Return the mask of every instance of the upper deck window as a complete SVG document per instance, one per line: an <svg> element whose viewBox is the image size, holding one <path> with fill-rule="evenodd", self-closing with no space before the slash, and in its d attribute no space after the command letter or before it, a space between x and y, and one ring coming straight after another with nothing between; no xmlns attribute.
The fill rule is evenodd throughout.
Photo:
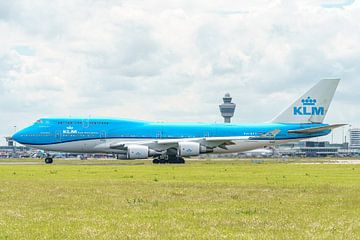
<svg viewBox="0 0 360 240"><path fill-rule="evenodd" d="M57 124L66 125L82 124L84 123L80 121L58 121ZM96 121L92 122L88 122L88 124L95 125L108 125L109 123L110 122L99 121Z"/></svg>
<svg viewBox="0 0 360 240"><path fill-rule="evenodd" d="M98 125L102 125L109 124L109 122L91 122L88 124Z"/></svg>

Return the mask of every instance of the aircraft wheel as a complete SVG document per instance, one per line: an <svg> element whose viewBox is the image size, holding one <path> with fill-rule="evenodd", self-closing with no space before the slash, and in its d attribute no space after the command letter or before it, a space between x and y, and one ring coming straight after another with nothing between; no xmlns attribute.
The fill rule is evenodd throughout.
<svg viewBox="0 0 360 240"><path fill-rule="evenodd" d="M48 164L52 164L53 162L53 158L47 157L49 158L45 158L45 163Z"/></svg>
<svg viewBox="0 0 360 240"><path fill-rule="evenodd" d="M168 162L169 164L173 164L177 163L177 157L174 155L169 155L168 158Z"/></svg>
<svg viewBox="0 0 360 240"><path fill-rule="evenodd" d="M184 158L180 157L177 158L178 162L176 163L182 164L186 163L185 162Z"/></svg>
<svg viewBox="0 0 360 240"><path fill-rule="evenodd" d="M159 159L155 158L154 160L153 158L153 164L159 164L160 163Z"/></svg>
<svg viewBox="0 0 360 240"><path fill-rule="evenodd" d="M169 159L169 163L172 164L184 164L185 162L184 158L180 157L173 157Z"/></svg>

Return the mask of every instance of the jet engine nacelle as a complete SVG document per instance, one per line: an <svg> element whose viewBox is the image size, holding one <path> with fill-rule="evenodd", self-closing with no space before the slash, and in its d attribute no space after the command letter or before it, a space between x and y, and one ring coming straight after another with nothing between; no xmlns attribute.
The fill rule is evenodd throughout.
<svg viewBox="0 0 360 240"><path fill-rule="evenodd" d="M127 150L122 153L120 153L116 155L117 159L147 159L145 158L161 155L161 153L149 148L148 146L138 145L130 145L126 146Z"/></svg>
<svg viewBox="0 0 360 240"><path fill-rule="evenodd" d="M149 157L149 148L148 146L138 145L131 145L127 146L127 159L145 159Z"/></svg>
<svg viewBox="0 0 360 240"><path fill-rule="evenodd" d="M193 142L179 142L178 145L178 156L184 157L189 156L197 156L200 154L201 150L201 146L199 143Z"/></svg>
<svg viewBox="0 0 360 240"><path fill-rule="evenodd" d="M199 143L195 142L179 142L178 145L178 149L177 154L179 157L196 156L200 155L202 153L209 153L213 152L213 148L211 148L204 146Z"/></svg>

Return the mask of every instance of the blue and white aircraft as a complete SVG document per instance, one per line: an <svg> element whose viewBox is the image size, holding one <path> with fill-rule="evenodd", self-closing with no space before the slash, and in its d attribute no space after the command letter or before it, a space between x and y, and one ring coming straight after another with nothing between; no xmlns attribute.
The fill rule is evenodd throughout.
<svg viewBox="0 0 360 240"><path fill-rule="evenodd" d="M230 153L246 151L305 139L327 135L332 129L345 125L341 124L330 125L323 122L340 79L323 79L270 122L261 124L207 123L166 123L121 119L97 118L41 118L32 125L14 134L13 139L21 144L48 151L84 153L109 153L116 154L121 159L145 159L152 157L154 163L184 163L184 157L188 157L211 153ZM45 163L52 163L53 159L50 155L45 159Z"/></svg>

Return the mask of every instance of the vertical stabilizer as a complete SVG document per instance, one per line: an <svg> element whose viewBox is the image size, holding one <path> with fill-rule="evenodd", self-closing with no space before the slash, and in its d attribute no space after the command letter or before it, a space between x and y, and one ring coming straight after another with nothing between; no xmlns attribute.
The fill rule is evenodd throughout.
<svg viewBox="0 0 360 240"><path fill-rule="evenodd" d="M322 123L327 113L329 106L331 102L340 79L323 79L298 99L274 119L273 118L272 122L286 123Z"/></svg>

